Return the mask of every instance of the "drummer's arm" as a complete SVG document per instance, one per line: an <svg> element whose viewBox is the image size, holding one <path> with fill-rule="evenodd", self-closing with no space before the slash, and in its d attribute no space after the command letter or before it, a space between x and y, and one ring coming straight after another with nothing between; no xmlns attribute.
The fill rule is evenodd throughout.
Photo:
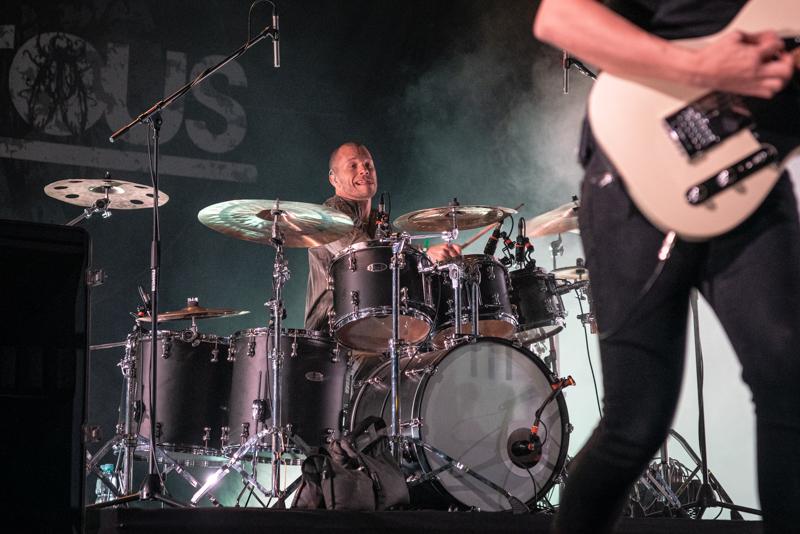
<svg viewBox="0 0 800 534"><path fill-rule="evenodd" d="M462 248L460 245L453 243L443 243L441 244L432 246L427 249L427 255L433 262L438 261L442 262L452 258L456 258L461 256Z"/></svg>

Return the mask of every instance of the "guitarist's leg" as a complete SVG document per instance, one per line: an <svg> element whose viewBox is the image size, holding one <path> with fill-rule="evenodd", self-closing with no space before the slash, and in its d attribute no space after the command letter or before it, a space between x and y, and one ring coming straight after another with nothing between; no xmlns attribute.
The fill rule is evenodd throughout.
<svg viewBox="0 0 800 534"><path fill-rule="evenodd" d="M582 237L593 291L593 310L596 314L601 335L614 334L600 342L604 390L604 418L586 445L570 465L566 490L556 521L555 532L609 532L619 517L631 487L663 442L670 427L680 390L684 356L688 296L701 247L679 242L655 284L637 306L642 290L657 265L657 253L665 236L645 220L634 207L617 178L604 185L602 166L589 164L584 184L579 215Z"/></svg>
<svg viewBox="0 0 800 534"><path fill-rule="evenodd" d="M743 378L752 391L757 415L757 445L759 490L765 523L790 526L794 532L800 530L800 463L800 361L800 235L800 228L791 182L784 176L756 213L736 230L709 243L708 271L701 286L704 294L715 310L732 343L743 366Z"/></svg>

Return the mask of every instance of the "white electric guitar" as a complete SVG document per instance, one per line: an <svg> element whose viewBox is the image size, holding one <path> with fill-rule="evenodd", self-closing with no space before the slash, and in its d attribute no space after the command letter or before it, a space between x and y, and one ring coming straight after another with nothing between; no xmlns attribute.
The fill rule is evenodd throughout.
<svg viewBox="0 0 800 534"><path fill-rule="evenodd" d="M647 219L664 232L674 231L685 240L703 240L719 235L736 227L760 205L784 170L785 163L800 150L780 152L766 142L770 133L759 129L776 118L775 106L781 106L781 99L759 100L638 77L623 77L601 72L590 94L588 113L592 129L599 144L622 177L633 201ZM701 48L733 29L753 34L770 28L787 41L787 49L793 48L796 66L800 63L800 0L750 0L724 30L711 36L675 42L687 47ZM777 111L783 131L780 139L793 148L800 145L800 96L786 91L782 96L794 105Z"/></svg>

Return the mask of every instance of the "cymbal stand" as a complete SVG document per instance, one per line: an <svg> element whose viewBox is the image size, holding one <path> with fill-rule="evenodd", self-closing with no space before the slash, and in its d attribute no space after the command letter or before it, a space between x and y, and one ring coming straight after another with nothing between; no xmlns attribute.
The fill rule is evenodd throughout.
<svg viewBox="0 0 800 534"><path fill-rule="evenodd" d="M290 279L290 273L283 255L283 246L285 235L279 228L280 219L284 215L279 206L279 200L276 199L275 206L271 213L273 219L272 236L272 244L276 250L273 277L274 298L266 303L272 310L274 329L274 338L273 349L270 357L273 367L271 405L272 425L272 451L271 455L272 477L272 490L269 494L270 497L283 498L283 493L279 490L280 478L280 465L283 459L283 443L281 409L282 392L281 387L281 372L283 361L283 353L281 349L281 330L282 316L284 309L282 298L282 290L284 283ZM255 462L255 450L253 457Z"/></svg>
<svg viewBox="0 0 800 534"><path fill-rule="evenodd" d="M282 299L283 284L290 279L290 271L283 254L283 244L286 236L279 228L281 218L285 214L280 208L280 201L276 199L275 206L270 212L273 222L271 244L276 250L273 272L273 299L264 304L271 309L273 329L273 348L267 359L272 360L272 390L270 407L272 419L272 426L257 432L242 445L225 465L212 475L202 487L192 496L190 503L195 504L227 475L232 469L241 474L243 478L268 497L283 499L287 493L280 490L280 467L283 462L284 445L281 412L281 374L284 354L281 349L281 326L284 307ZM271 466L272 470L271 489L267 489L238 464L252 448L252 463L256 462L261 440L270 433L272 438ZM253 475L257 474L253 468Z"/></svg>

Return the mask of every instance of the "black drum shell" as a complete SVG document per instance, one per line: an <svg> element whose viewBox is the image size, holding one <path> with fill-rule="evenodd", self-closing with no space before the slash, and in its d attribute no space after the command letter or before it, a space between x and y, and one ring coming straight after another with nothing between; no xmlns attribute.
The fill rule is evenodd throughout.
<svg viewBox="0 0 800 534"><path fill-rule="evenodd" d="M392 338L391 310L392 304L392 244L374 241L354 245L339 252L329 265L329 275L333 289L333 330L338 342L351 349L374 351L388 351L389 342ZM428 337L435 313L432 295L430 277L420 271L433 265L426 255L411 247L405 247L402 254L404 260L400 275L400 336L408 343L415 344Z"/></svg>
<svg viewBox="0 0 800 534"><path fill-rule="evenodd" d="M347 371L346 350L338 348L334 339L329 335L321 332L289 329L282 329L281 350L283 354L283 364L281 374L281 417L282 427L291 424L292 433L297 434L308 446L326 446L328 437L338 437L341 429L345 375ZM252 404L259 394L259 372L261 372L261 397L269 402L272 386L272 363L267 357L274 345L274 334L266 328L239 331L230 339L234 359L232 386L229 405L229 422L232 445L241 442L242 422L250 423L249 433L252 438L256 430L252 414ZM269 427L272 423L271 417L266 422Z"/></svg>
<svg viewBox="0 0 800 534"><path fill-rule="evenodd" d="M510 295L511 302L516 308L518 316L518 333L515 337L526 343L537 342L552 336L561 331L564 327L565 311L561 296L557 291L556 276L539 268L515 270L509 273L512 287Z"/></svg>
<svg viewBox="0 0 800 534"><path fill-rule="evenodd" d="M222 427L228 425L228 400L230 396L233 365L228 360L228 339L211 335L198 334L195 344L181 340L179 333L160 331L158 335L157 357L157 422L161 423L161 437L156 441L169 451L190 452L194 449L205 449L204 428L211 428L208 449L221 450ZM141 436L150 440L150 379L151 339L149 335L138 340L134 348L137 368L137 399L142 400L145 406L139 430ZM164 339L170 349L165 351ZM215 349L219 351L216 357L212 354Z"/></svg>
<svg viewBox="0 0 800 534"><path fill-rule="evenodd" d="M507 268L493 256L479 254L475 255L464 255L459 261L467 268L471 265L476 265L480 272L479 299L479 326L480 334L486 337L509 338L516 330L516 314L509 297L510 286ZM433 284L435 301L439 303L435 319L432 337L434 346L442 349L445 345L445 337L452 335L455 331L454 319L455 291L450 280L448 270L435 275L440 279ZM472 333L472 295L468 285L464 284L461 289L462 307L462 333Z"/></svg>

